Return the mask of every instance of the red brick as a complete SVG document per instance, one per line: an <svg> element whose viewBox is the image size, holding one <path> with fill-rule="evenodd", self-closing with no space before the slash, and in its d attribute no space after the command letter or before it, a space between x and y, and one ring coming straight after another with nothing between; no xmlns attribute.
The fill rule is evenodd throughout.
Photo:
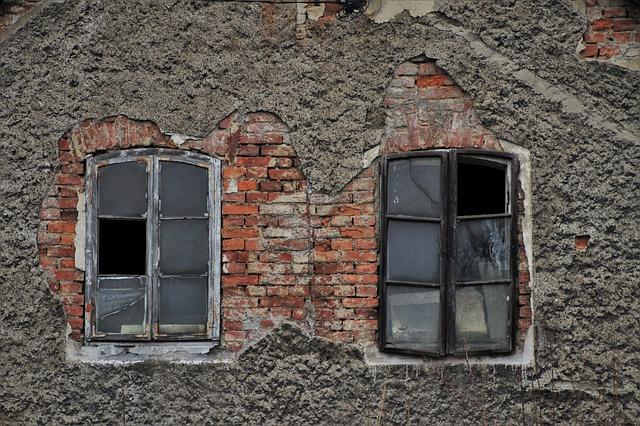
<svg viewBox="0 0 640 426"><path fill-rule="evenodd" d="M259 234L257 229L251 228L223 228L221 232L223 238L251 238L258 237Z"/></svg>
<svg viewBox="0 0 640 426"><path fill-rule="evenodd" d="M346 298L342 300L343 307L352 308L369 308L378 306L378 298Z"/></svg>
<svg viewBox="0 0 640 426"><path fill-rule="evenodd" d="M304 305L304 299L299 297L286 297L275 296L271 297L266 297L260 298L260 307L295 307L302 308Z"/></svg>
<svg viewBox="0 0 640 426"><path fill-rule="evenodd" d="M598 19L591 22L591 30L594 31L601 31L613 28L613 23L611 19Z"/></svg>
<svg viewBox="0 0 640 426"><path fill-rule="evenodd" d="M292 168L286 169L270 169L268 173L269 174L269 178L273 179L282 180L303 180L304 176L302 174L298 169Z"/></svg>
<svg viewBox="0 0 640 426"><path fill-rule="evenodd" d="M239 180L237 186L239 191L253 191L258 189L258 183L254 180Z"/></svg>
<svg viewBox="0 0 640 426"><path fill-rule="evenodd" d="M606 18L625 17L626 15L626 9L623 7L613 7L611 8L605 8L603 11L603 16Z"/></svg>
<svg viewBox="0 0 640 426"><path fill-rule="evenodd" d="M263 181L259 183L259 187L260 191L269 192L275 192L280 191L282 190L282 186L281 182L273 181Z"/></svg>
<svg viewBox="0 0 640 426"><path fill-rule="evenodd" d="M598 48L596 44L586 44L584 49L580 52L580 55L584 57L596 57L598 53Z"/></svg>
<svg viewBox="0 0 640 426"><path fill-rule="evenodd" d="M227 204L222 207L222 214L233 214L238 215L243 214L245 215L250 214L254 214L258 213L258 205L249 205L247 204L243 205L239 205Z"/></svg>
<svg viewBox="0 0 640 426"><path fill-rule="evenodd" d="M616 19L612 20L612 28L616 31L630 31L635 29L635 27L639 25L639 22L633 19Z"/></svg>
<svg viewBox="0 0 640 426"><path fill-rule="evenodd" d="M598 56L601 57L610 58L620 53L620 47L618 46L603 46L605 47L601 47L598 51Z"/></svg>
<svg viewBox="0 0 640 426"><path fill-rule="evenodd" d="M245 247L245 240L243 239L227 239L222 241L222 249L225 250L243 250Z"/></svg>
<svg viewBox="0 0 640 426"><path fill-rule="evenodd" d="M59 234L64 233L71 233L75 232L75 224L70 222L61 222L58 221L54 222L48 222L47 227L48 232Z"/></svg>
<svg viewBox="0 0 640 426"><path fill-rule="evenodd" d="M277 157L295 157L296 155L295 150L291 147L287 145L262 145L260 150L261 155Z"/></svg>
<svg viewBox="0 0 640 426"><path fill-rule="evenodd" d="M227 166L223 168L222 173L223 178L231 178L231 179L245 176L246 171L246 167L231 166Z"/></svg>
<svg viewBox="0 0 640 426"><path fill-rule="evenodd" d="M264 167L269 167L275 165L275 160L269 157L240 157L235 160L238 165L244 166L257 167L255 166Z"/></svg>

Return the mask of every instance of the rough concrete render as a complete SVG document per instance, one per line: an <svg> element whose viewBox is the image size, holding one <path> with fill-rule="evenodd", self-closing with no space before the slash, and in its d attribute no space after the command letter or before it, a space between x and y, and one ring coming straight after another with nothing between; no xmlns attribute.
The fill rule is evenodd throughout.
<svg viewBox="0 0 640 426"><path fill-rule="evenodd" d="M426 1L424 6L375 3L375 11L348 23L334 20L331 7L304 7L177 0L48 0L6 10L0 46L0 423L61 423L438 424L518 423L633 424L640 413L640 178L640 74L637 54L639 5L633 1ZM473 106L473 127L481 129L491 147L526 151L530 159L530 190L525 192L529 223L523 236L522 272L528 274L524 306L533 309L530 349L522 349L532 315L524 316L518 360L435 360L382 356L375 347L375 321L331 335L323 326L311 296L302 289L284 321L271 323L258 333L229 329L225 354L196 362L187 357L136 362L93 362L100 358L70 356L83 335L72 319L83 316L60 297L60 282L82 287L81 262L74 249L82 229L62 227L60 233L70 238L67 256L77 273L64 279L46 264L47 234L46 200L57 197L64 166L82 163L79 155L66 162L67 138L93 123L118 119L147 124L156 138L148 143L207 152L206 145L231 164L229 152L230 117L240 117L239 127L258 115L278 123L287 154L300 174L288 180L300 181L301 198L290 202L307 204L311 198L338 197L366 175L398 133L390 95L407 80L407 65L436 64ZM364 202L375 216L375 185ZM375 292L360 296L370 302L375 320ZM71 204L57 208L74 210L78 202L74 192ZM375 251L376 226L370 222L372 247Z"/></svg>

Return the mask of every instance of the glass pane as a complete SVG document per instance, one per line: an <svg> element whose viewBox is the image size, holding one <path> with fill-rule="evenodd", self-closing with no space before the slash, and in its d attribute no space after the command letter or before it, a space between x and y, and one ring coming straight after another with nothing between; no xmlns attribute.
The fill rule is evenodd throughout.
<svg viewBox="0 0 640 426"><path fill-rule="evenodd" d="M145 334L146 295L145 286L140 278L128 278L116 279L110 278L108 279L99 279L96 300L96 326L97 332L119 334Z"/></svg>
<svg viewBox="0 0 640 426"><path fill-rule="evenodd" d="M470 163L458 162L457 201L457 216L470 215L493 214L508 213L508 192L507 177L506 173L507 169L506 165L495 163L489 163L482 165L475 163Z"/></svg>
<svg viewBox="0 0 640 426"><path fill-rule="evenodd" d="M438 289L389 285L387 289L387 314L386 337L388 347L407 349L419 351L427 351L438 352L440 347L439 343L440 339L440 293Z"/></svg>
<svg viewBox="0 0 640 426"><path fill-rule="evenodd" d="M160 164L160 186L161 214L166 217L205 216L207 212L208 178L208 171L204 168L189 164L177 162L168 162L162 161Z"/></svg>
<svg viewBox="0 0 640 426"><path fill-rule="evenodd" d="M126 162L128 163L113 164L98 168L98 215L106 215L132 217L141 217L147 210L147 178L146 163L138 162Z"/></svg>
<svg viewBox="0 0 640 426"><path fill-rule="evenodd" d="M139 275L144 275L146 268L146 220L108 219L98 219L98 274Z"/></svg>
<svg viewBox="0 0 640 426"><path fill-rule="evenodd" d="M456 281L479 281L504 279L511 280L510 267L510 242L511 218L500 218L499 219L469 220L458 222L456 233Z"/></svg>
<svg viewBox="0 0 640 426"><path fill-rule="evenodd" d="M441 184L440 180L441 172L441 159L436 157L395 160L388 163L387 212L392 215L404 215L426 217L441 217Z"/></svg>
<svg viewBox="0 0 640 426"><path fill-rule="evenodd" d="M440 223L432 223L416 222L389 220L387 234L387 275L389 280L429 283L440 283Z"/></svg>
<svg viewBox="0 0 640 426"><path fill-rule="evenodd" d="M184 274L199 275L207 273L208 269L209 248L208 231L208 219L195 220L162 220L160 227L160 270L163 274L176 275Z"/></svg>
<svg viewBox="0 0 640 426"><path fill-rule="evenodd" d="M510 285L493 284L495 285L471 285L456 288L455 309L456 324L455 328L456 336L456 348L460 350L509 349L511 328L510 319Z"/></svg>
<svg viewBox="0 0 640 426"><path fill-rule="evenodd" d="M206 332L208 297L208 284L207 279L171 278L173 279L161 279L159 291L160 302L159 315L159 331L163 334L202 334Z"/></svg>

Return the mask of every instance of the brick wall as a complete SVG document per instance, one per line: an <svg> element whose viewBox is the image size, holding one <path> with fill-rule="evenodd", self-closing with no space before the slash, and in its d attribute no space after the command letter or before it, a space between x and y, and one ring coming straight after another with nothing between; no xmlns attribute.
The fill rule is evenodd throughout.
<svg viewBox="0 0 640 426"><path fill-rule="evenodd" d="M347 342L372 342L376 339L378 298L377 165L373 164L362 171L338 195L314 194L300 169L294 149L288 143L288 129L284 123L270 113L253 113L245 116L233 115L220 122L218 128L203 139L189 139L178 145L153 123L131 120L124 116L86 121L63 136L58 143L59 165L52 188L43 204L38 240L41 266L48 272L51 291L62 301L75 340L82 339L84 303L83 291L84 273L75 266L75 238L79 195L83 192L84 156L109 150L148 146L193 150L223 158L222 239L222 340L227 349L237 351L264 335L281 321L294 321L320 336ZM387 135L380 148L382 154L442 147L502 150L500 142L481 125L468 98L432 61L402 63L397 69L384 102L387 115ZM529 276L526 256L520 231L519 268L520 290L519 330L526 330L531 323ZM524 193L519 191L521 213ZM523 215L518 226L521 231Z"/></svg>
<svg viewBox="0 0 640 426"><path fill-rule="evenodd" d="M630 0L586 0L585 3L588 22L587 30L584 35L584 49L579 53L583 58L596 58L600 60L607 60L624 54L631 48L640 49L640 5ZM640 57L636 59L640 61Z"/></svg>

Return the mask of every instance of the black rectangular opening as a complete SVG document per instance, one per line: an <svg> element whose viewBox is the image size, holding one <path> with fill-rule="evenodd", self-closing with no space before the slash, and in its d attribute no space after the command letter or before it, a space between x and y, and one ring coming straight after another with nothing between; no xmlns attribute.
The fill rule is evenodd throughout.
<svg viewBox="0 0 640 426"><path fill-rule="evenodd" d="M98 218L98 274L137 275L144 275L146 268L146 220L110 219Z"/></svg>
<svg viewBox="0 0 640 426"><path fill-rule="evenodd" d="M485 164L469 163L460 161L458 165L457 188L457 216L495 214L508 213L507 204L506 167L500 164Z"/></svg>

